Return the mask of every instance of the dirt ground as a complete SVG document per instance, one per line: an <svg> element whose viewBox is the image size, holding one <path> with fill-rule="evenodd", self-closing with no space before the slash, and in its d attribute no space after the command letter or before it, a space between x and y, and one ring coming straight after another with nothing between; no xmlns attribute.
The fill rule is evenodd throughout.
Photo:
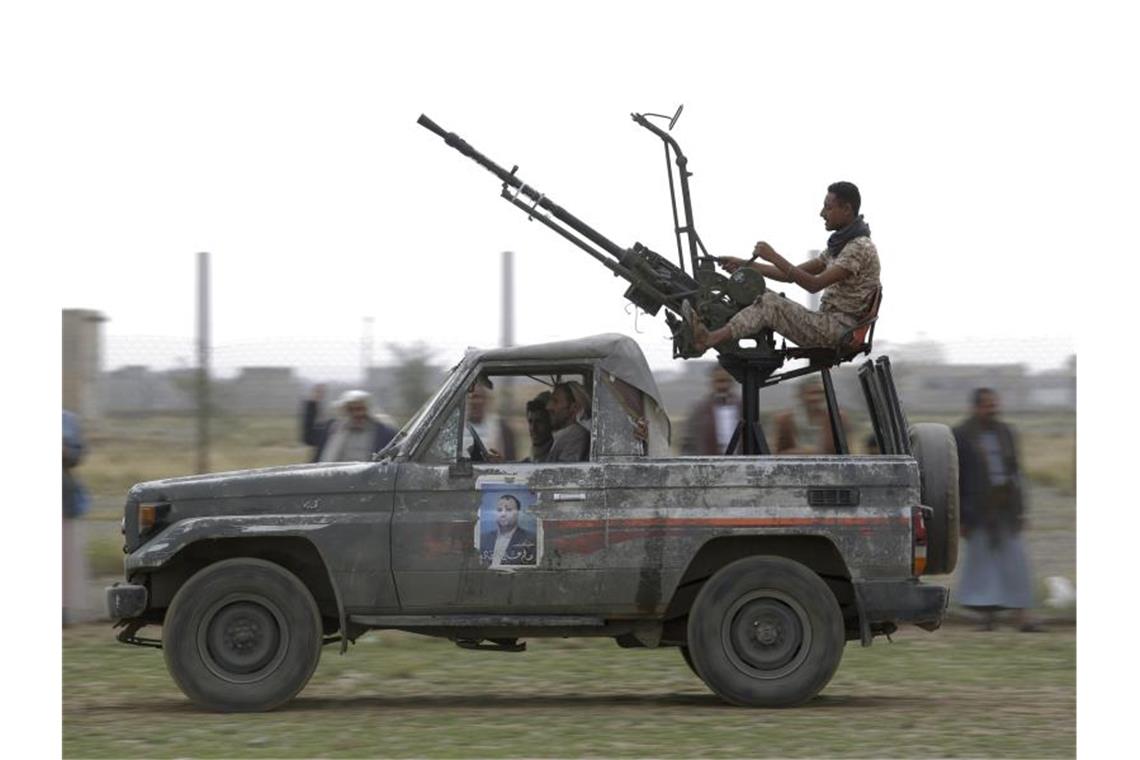
<svg viewBox="0 0 1140 760"><path fill-rule="evenodd" d="M193 707L168 678L160 651L117 644L108 626L88 625L64 630L63 748L65 757L559 757L582 756L631 757L1072 757L1076 751L1076 631L1071 625L1055 625L1045 634L1021 634L1006 628L987 634L953 624L931 634L911 627L866 649L849 643L838 673L819 697L800 709L765 711L727 707L688 670L676 649L622 650L609 640L533 640L524 654L464 651L447 641L394 632L367 634L342 657L329 646L310 684L291 704L271 714L221 715L202 712Z"/></svg>

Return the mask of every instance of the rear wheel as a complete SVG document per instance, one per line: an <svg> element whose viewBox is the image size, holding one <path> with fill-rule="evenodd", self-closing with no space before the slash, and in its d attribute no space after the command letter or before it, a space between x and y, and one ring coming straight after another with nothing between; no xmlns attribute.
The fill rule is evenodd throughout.
<svg viewBox="0 0 1140 760"><path fill-rule="evenodd" d="M842 613L832 592L813 571L794 561L779 557L750 557L726 565L707 582L698 595L689 616L688 641L694 668L707 685L726 701L742 706L785 707L801 704L817 694L831 679L840 662L845 641Z"/></svg>
<svg viewBox="0 0 1140 760"><path fill-rule="evenodd" d="M191 700L203 708L225 712L265 711L275 708L295 696L309 680L319 659L323 634L318 607L306 586L294 575L278 565L259 559L242 558L222 561L202 569L183 585L172 600L163 625L163 649L167 667L174 681Z"/></svg>

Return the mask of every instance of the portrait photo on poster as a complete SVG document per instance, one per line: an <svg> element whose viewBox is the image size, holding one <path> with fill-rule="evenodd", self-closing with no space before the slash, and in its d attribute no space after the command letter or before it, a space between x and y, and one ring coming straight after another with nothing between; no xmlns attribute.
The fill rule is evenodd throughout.
<svg viewBox="0 0 1140 760"><path fill-rule="evenodd" d="M540 563L542 551L542 521L529 511L538 499L533 492L515 484L486 483L479 486L481 498L477 522L476 538L482 564L491 568L506 568L535 567Z"/></svg>

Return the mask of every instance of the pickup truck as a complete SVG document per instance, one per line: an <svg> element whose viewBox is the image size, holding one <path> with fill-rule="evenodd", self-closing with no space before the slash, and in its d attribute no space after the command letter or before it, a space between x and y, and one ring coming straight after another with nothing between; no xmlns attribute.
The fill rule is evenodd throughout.
<svg viewBox="0 0 1140 760"><path fill-rule="evenodd" d="M161 647L172 678L195 705L217 711L265 711L287 702L306 686L324 645L339 642L341 651L369 630L394 629L448 638L464 649L522 651L530 637L612 637L621 647L675 647L695 674L722 699L741 706L785 707L802 704L824 689L838 667L847 641L870 642L906 623L932 630L940 625L948 601L947 588L922 582L921 575L950 573L957 556L957 460L952 435L944 425L906 424L885 359L868 360L859 371L881 455L679 456L670 453L670 423L653 376L635 340L614 334L553 343L467 352L430 399L371 462L306 464L160 480L132 486L124 509L125 579L106 590L108 609L124 643ZM501 461L467 421L466 397L476 383L499 387L501 405L512 390L573 382L586 398L574 422L590 435L584 461ZM147 625L161 625L161 639L138 635Z"/></svg>

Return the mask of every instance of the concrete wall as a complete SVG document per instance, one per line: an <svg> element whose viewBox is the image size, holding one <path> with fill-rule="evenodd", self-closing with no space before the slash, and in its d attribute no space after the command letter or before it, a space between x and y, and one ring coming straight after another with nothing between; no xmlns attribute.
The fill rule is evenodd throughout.
<svg viewBox="0 0 1140 760"><path fill-rule="evenodd" d="M84 309L64 309L62 315L62 406L85 419L99 418L103 413L97 386L101 371L102 351L102 323L107 320L100 312Z"/></svg>

